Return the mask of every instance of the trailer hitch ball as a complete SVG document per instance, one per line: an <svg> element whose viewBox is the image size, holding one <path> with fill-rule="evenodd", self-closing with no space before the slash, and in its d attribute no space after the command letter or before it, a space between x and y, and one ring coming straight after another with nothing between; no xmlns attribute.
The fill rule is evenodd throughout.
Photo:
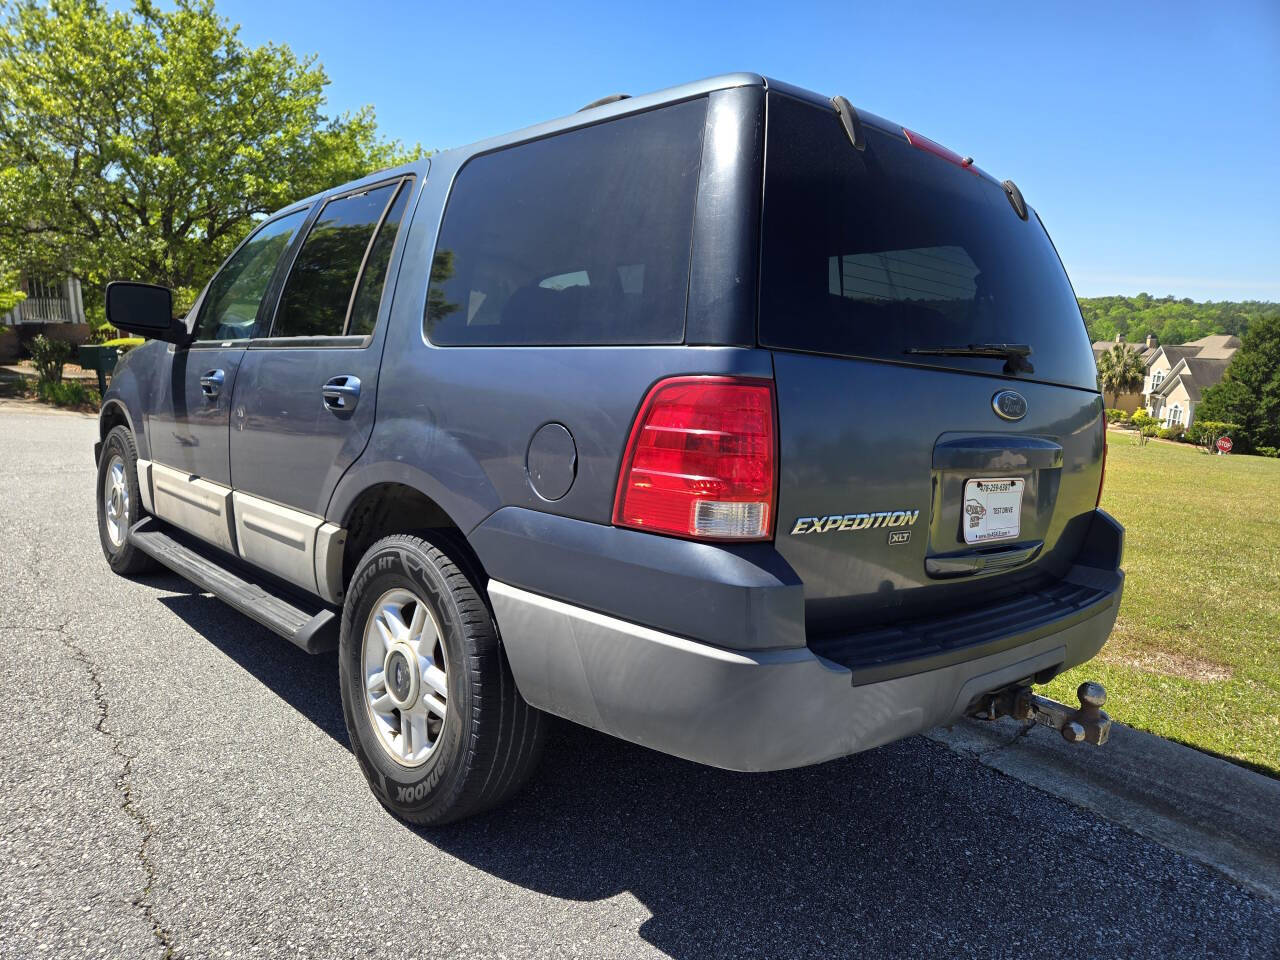
<svg viewBox="0 0 1280 960"><path fill-rule="evenodd" d="M1106 703L1106 691L1101 684L1094 682L1083 682L1077 689L1077 698L1080 704L1077 709L1037 695L1026 689L1023 695L1033 721L1057 729L1068 743L1088 743L1099 746L1105 743L1109 736L1111 720L1101 708Z"/></svg>
<svg viewBox="0 0 1280 960"><path fill-rule="evenodd" d="M1010 716L1024 723L1035 723L1054 728L1069 743L1088 743L1100 746L1106 742L1110 734L1111 719L1101 708L1106 703L1106 692L1102 685L1095 682L1084 682L1077 688L1078 709L1033 693L1029 686L1018 686L1006 688L991 695L984 704L985 709L980 715L992 720L1002 716Z"/></svg>
<svg viewBox="0 0 1280 960"><path fill-rule="evenodd" d="M1077 688L1077 696L1083 708L1091 708L1100 710L1105 704L1107 695L1104 687L1100 683L1086 681Z"/></svg>

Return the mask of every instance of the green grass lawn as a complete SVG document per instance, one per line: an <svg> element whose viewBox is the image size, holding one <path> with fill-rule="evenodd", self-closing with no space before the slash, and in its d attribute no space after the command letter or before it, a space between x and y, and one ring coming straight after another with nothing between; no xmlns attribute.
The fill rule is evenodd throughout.
<svg viewBox="0 0 1280 960"><path fill-rule="evenodd" d="M1074 704L1074 688L1084 679L1097 679L1108 688L1107 710L1115 720L1203 749L1280 778L1280 460L1246 456L1209 456L1188 445L1154 441L1140 448L1132 435L1112 431L1102 505L1125 526L1125 592L1115 631L1098 657L1048 684L1047 694Z"/></svg>

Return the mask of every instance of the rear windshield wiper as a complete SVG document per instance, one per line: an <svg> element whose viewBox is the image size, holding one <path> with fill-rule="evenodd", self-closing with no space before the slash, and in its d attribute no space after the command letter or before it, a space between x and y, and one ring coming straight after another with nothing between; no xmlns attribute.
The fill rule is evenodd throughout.
<svg viewBox="0 0 1280 960"><path fill-rule="evenodd" d="M904 350L905 354L931 356L979 357L1003 358L1006 362L1004 372L1013 374L1019 372L1034 373L1034 368L1027 359L1033 350L1027 344L997 343L959 345L957 346L915 347Z"/></svg>

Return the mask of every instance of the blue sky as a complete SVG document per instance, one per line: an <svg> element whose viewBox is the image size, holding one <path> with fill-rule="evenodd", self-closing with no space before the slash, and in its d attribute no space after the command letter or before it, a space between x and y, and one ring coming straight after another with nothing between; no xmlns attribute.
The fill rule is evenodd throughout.
<svg viewBox="0 0 1280 960"><path fill-rule="evenodd" d="M856 105L914 128L966 155L999 178L1013 178L1047 224L1080 295L1147 292L1199 299L1280 299L1280 2L991 4L968 0L939 3L679 3L607 4L451 3L219 0L218 8L255 44L271 40L317 55L331 78L330 105L339 111L372 103L385 134L434 149L453 146L571 112L586 102L614 91L638 93L739 69L763 73L831 95L842 93Z"/></svg>

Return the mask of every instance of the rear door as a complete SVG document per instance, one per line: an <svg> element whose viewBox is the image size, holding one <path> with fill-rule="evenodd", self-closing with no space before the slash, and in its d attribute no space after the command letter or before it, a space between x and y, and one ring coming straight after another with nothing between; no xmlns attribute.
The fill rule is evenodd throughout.
<svg viewBox="0 0 1280 960"><path fill-rule="evenodd" d="M1058 257L1033 210L1024 221L999 183L929 142L875 120L864 121L866 149L855 151L834 110L771 92L769 99L759 318L761 344L774 348L780 439L778 548L805 581L808 629L818 636L977 604L1062 575L1078 551L1098 494L1105 436L1091 353L1081 314ZM1019 344L1031 347L1027 370L1015 358L954 355L972 345Z"/></svg>
<svg viewBox="0 0 1280 960"><path fill-rule="evenodd" d="M286 578L309 586L315 533L337 480L362 451L373 427L383 337L390 297L385 294L399 227L413 190L413 178L398 178L327 198L288 269L267 335L249 344L236 381L230 433L230 464L235 503L237 542L242 556Z"/></svg>

